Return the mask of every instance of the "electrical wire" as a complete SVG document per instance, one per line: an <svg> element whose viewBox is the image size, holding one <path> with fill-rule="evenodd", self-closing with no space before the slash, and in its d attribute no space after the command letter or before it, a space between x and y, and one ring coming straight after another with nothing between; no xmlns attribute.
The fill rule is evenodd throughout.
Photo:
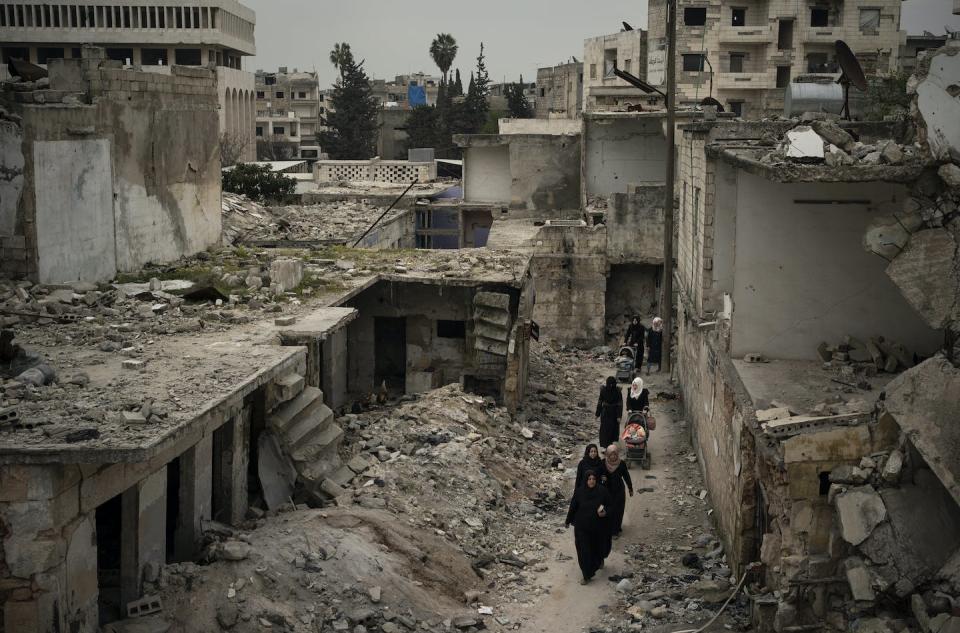
<svg viewBox="0 0 960 633"><path fill-rule="evenodd" d="M674 631L671 633L702 633L714 623L721 615L732 600L740 591L746 580L747 576L759 563L750 563L740 580L735 589L723 604L716 614L705 624L699 628L695 629L686 629Z"/></svg>

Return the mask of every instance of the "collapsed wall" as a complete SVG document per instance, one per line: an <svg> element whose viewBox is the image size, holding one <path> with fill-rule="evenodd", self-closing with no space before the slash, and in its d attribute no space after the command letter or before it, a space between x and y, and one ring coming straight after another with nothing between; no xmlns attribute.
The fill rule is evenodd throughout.
<svg viewBox="0 0 960 633"><path fill-rule="evenodd" d="M148 262L168 262L203 250L219 242L221 225L219 144L216 81L213 71L200 68L172 66L169 74L123 70L118 63L104 59L104 49L84 47L84 59L52 60L48 85L34 82L4 83L0 95L3 142L0 167L14 175L4 185L4 201L0 207L0 235L4 248L0 267L4 273L46 283L108 280L119 271L135 271Z"/></svg>

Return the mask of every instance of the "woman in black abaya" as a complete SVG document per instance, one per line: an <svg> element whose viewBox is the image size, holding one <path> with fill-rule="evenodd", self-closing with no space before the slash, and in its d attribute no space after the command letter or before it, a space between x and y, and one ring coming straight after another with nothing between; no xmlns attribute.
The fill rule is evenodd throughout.
<svg viewBox="0 0 960 633"><path fill-rule="evenodd" d="M603 485L609 492L611 498L608 515L609 533L612 538L617 538L621 532L626 499L626 491L632 497L634 493L631 479L628 469L619 456L619 451L616 444L610 444L605 453L604 467L600 474Z"/></svg>
<svg viewBox="0 0 960 633"><path fill-rule="evenodd" d="M574 524L575 545L579 566L583 576L581 584L587 584L603 564L605 556L604 550L609 537L609 529L606 523L607 509L610 503L610 496L606 489L599 484L596 471L587 471L584 485L577 489L573 496L565 523L566 528Z"/></svg>
<svg viewBox="0 0 960 633"><path fill-rule="evenodd" d="M585 481L587 471L599 472L603 465L603 461L599 458L599 450L597 444L589 444L586 448L583 458L578 464L574 488L576 490L583 486Z"/></svg>
<svg viewBox="0 0 960 633"><path fill-rule="evenodd" d="M599 438L600 446L606 446L619 440L620 431L620 422L623 412L623 399L615 377L607 377L605 386L601 389L595 415L600 419Z"/></svg>

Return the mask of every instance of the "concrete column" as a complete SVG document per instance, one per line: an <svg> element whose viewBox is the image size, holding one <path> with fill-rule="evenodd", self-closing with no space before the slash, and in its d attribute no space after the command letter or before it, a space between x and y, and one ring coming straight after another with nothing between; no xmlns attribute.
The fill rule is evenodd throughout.
<svg viewBox="0 0 960 633"><path fill-rule="evenodd" d="M197 550L197 546L202 532L202 521L211 519L213 472L213 436L208 434L198 444L184 452L180 457L179 518L174 537L175 548L173 559L179 562L192 559Z"/></svg>
<svg viewBox="0 0 960 633"><path fill-rule="evenodd" d="M250 408L245 408L239 415L226 423L214 433L214 461L217 467L213 474L214 478L214 519L231 524L237 524L245 518L248 505L247 490L247 471L249 459L250 425Z"/></svg>
<svg viewBox="0 0 960 633"><path fill-rule="evenodd" d="M122 493L121 504L122 539L121 544L121 608L129 602L141 598L141 586L144 568L151 563L158 570L166 561L166 467L163 467Z"/></svg>
<svg viewBox="0 0 960 633"><path fill-rule="evenodd" d="M131 61L133 65L138 66L142 65L142 47L134 47L132 51L133 56Z"/></svg>

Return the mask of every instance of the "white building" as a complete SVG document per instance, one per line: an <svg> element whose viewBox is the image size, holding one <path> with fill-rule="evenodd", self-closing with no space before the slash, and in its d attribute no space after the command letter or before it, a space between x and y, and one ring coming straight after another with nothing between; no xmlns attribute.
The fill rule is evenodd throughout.
<svg viewBox="0 0 960 633"><path fill-rule="evenodd" d="M255 12L235 0L195 0L178 3L174 6L159 6L148 0L71 0L20 0L11 3L4 0L0 2L0 78L7 78L6 63L13 57L44 66L49 59L79 57L82 44L92 44L106 48L107 57L147 71L169 73L169 65L208 66L216 68L220 101L221 132L244 146L243 159L254 159L254 75L242 70L242 57L255 55Z"/></svg>
<svg viewBox="0 0 960 633"><path fill-rule="evenodd" d="M300 72L295 67L291 73L286 67L280 67L276 73L256 72L256 137L258 145L258 158L265 160L280 160L303 159L313 161L320 157L320 148L317 137L320 126L320 93L317 73L313 72Z"/></svg>

